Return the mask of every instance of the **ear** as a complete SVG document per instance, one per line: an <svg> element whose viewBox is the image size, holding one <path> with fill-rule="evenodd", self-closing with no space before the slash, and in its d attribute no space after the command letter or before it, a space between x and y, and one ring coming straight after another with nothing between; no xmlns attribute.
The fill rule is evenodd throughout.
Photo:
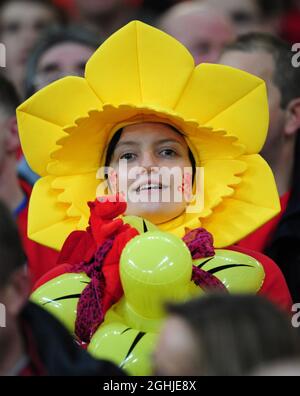
<svg viewBox="0 0 300 396"><path fill-rule="evenodd" d="M27 272L27 268L24 266L13 273L6 286L2 295L3 300L2 301L6 308L7 313L12 317L17 317L23 308L26 304L28 300L30 292L30 284L29 277Z"/></svg>
<svg viewBox="0 0 300 396"><path fill-rule="evenodd" d="M284 131L286 136L291 136L295 135L300 128L300 98L295 98L297 99L294 99L288 104L286 114L287 114Z"/></svg>
<svg viewBox="0 0 300 396"><path fill-rule="evenodd" d="M8 124L9 134L8 134L6 146L9 153L16 153L20 146L19 134L18 133L17 121L15 115L8 120Z"/></svg>

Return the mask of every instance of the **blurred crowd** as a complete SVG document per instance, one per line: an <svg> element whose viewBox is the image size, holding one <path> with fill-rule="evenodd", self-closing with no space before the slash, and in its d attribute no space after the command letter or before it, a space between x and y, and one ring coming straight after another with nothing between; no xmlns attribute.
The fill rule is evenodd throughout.
<svg viewBox="0 0 300 396"><path fill-rule="evenodd" d="M268 94L270 121L268 138L261 154L273 170L281 200L282 211L277 217L238 244L243 247L265 253L277 263L283 273L295 303L300 303L300 139L298 134L300 127L300 69L293 61L292 45L300 41L300 0L159 0L0 0L0 42L6 47L6 67L0 69L0 302L5 305L7 312L7 327L0 330L0 375L123 375L122 371L108 363L95 361L72 342L67 333L51 316L28 303L31 284L44 274L43 263L47 262L47 269L54 267L58 253L29 240L27 236L28 204L32 188L38 177L30 168L23 156L19 141L15 110L21 102L45 86L65 76L83 76L86 62L107 37L131 20L138 19L161 29L182 42L192 54L197 65L203 62L222 64L235 67L265 79ZM168 318L162 330L158 345L153 357L156 375L261 375L300 374L300 342L297 329L292 327L289 315L261 298L253 296L222 296L216 295L181 305L167 306ZM27 267L34 268L37 279L30 279ZM54 356L51 351L55 349L60 352ZM44 343L45 333L49 341Z"/></svg>

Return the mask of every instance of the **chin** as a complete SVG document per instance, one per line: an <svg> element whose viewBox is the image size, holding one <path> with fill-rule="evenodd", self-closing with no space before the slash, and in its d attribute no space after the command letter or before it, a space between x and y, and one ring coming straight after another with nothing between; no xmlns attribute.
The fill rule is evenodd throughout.
<svg viewBox="0 0 300 396"><path fill-rule="evenodd" d="M147 220L156 225L164 223L174 219L179 216L185 211L185 206L184 208L180 207L181 208L175 207L170 208L170 207L166 208L166 203L138 203L136 204L128 204L126 215L132 215L141 217Z"/></svg>

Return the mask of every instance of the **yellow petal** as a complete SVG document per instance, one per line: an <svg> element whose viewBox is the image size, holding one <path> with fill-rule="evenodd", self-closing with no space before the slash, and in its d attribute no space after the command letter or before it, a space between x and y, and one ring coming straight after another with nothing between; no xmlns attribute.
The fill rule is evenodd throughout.
<svg viewBox="0 0 300 396"><path fill-rule="evenodd" d="M91 116L78 121L76 126L68 128L68 133L66 137L58 141L59 147L52 155L52 160L49 164L47 169L49 174L58 175L74 175L94 172L95 174L100 165L101 153L103 152L106 141L105 136L105 131L98 122L100 117L95 116Z"/></svg>
<svg viewBox="0 0 300 396"><path fill-rule="evenodd" d="M181 115L185 118L196 119L199 124L226 131L230 135L236 136L241 144L246 145L246 153L258 153L261 149L265 141L268 127L268 105L265 84L261 79L243 71L222 65L202 64L195 69L193 74L175 109Z"/></svg>
<svg viewBox="0 0 300 396"><path fill-rule="evenodd" d="M216 248L220 248L227 247L239 241L257 229L269 220L273 218L278 212L271 209L261 207L231 198L226 198L214 211L213 215L207 218L202 220L202 226L213 234Z"/></svg>
<svg viewBox="0 0 300 396"><path fill-rule="evenodd" d="M94 171L93 173L69 176L55 178L51 184L52 188L60 191L57 197L57 201L62 203L69 204L69 207L66 213L70 217L82 217L86 220L84 221L85 227L88 225L88 221L90 213L89 208L87 204L90 201L94 201L96 197L96 193L99 182L96 177L96 173Z"/></svg>
<svg viewBox="0 0 300 396"><path fill-rule="evenodd" d="M31 239L41 244L60 250L65 240L72 231L77 230L84 230L88 224L89 214L88 201L93 201L96 196L97 181L95 173L86 175L59 177L48 176L39 180L34 187L30 201L28 234Z"/></svg>
<svg viewBox="0 0 300 396"><path fill-rule="evenodd" d="M252 155L248 156L243 156L239 158L247 164L247 170L243 175L241 182L235 192L234 198L237 199L262 207L268 208L274 211L274 215L280 212L280 202L276 184L272 170L263 158L259 155Z"/></svg>
<svg viewBox="0 0 300 396"><path fill-rule="evenodd" d="M170 36L152 27L137 21L133 21L107 39L89 61L86 68L86 78L103 102L115 105L124 103L145 104L154 104L158 107L173 107L178 100L194 68L193 58L183 45Z"/></svg>
<svg viewBox="0 0 300 396"><path fill-rule="evenodd" d="M193 132L188 133L186 139L189 146L195 154L194 157L199 160L195 162L200 166L205 165L208 161L216 159L219 160L225 160L236 159L245 152L245 147L237 143L237 139L235 137L227 136L224 131L213 131L207 128L195 128Z"/></svg>
<svg viewBox="0 0 300 396"><path fill-rule="evenodd" d="M39 91L26 101L18 108L18 112L24 112L55 124L62 127L72 124L81 116L86 116L90 110L102 108L102 103L92 90L87 81L83 78L71 76L57 81Z"/></svg>
<svg viewBox="0 0 300 396"><path fill-rule="evenodd" d="M24 154L30 165L35 172L42 176L47 174L47 166L50 160L51 153L57 149L56 141L66 136L62 128L68 125L73 124L80 115L86 116L88 112L93 109L101 109L101 103L84 79L77 77L67 77L50 85L37 93L25 102L17 109L18 123L20 138Z"/></svg>
<svg viewBox="0 0 300 396"><path fill-rule="evenodd" d="M202 226L214 235L215 242L215 246L219 248L228 246L235 243L257 229L271 219L280 212L280 203L273 175L269 167L259 155L243 156L243 161L247 162L247 169L242 176L241 181L236 187L234 194L230 197L224 199L221 204L214 209L212 215L206 218L202 219Z"/></svg>
<svg viewBox="0 0 300 396"><path fill-rule="evenodd" d="M48 176L40 179L35 185L32 192L29 209L28 234L29 238L39 243L59 250L62 246L61 241L64 240L69 233L76 229L76 219L71 219L66 216L66 212L69 205L58 203L57 198L59 191L52 190L51 185L53 181L53 177Z"/></svg>
<svg viewBox="0 0 300 396"><path fill-rule="evenodd" d="M61 138L66 135L61 128L53 124L42 119L23 112L17 112L19 135L23 152L32 170L41 176L47 175L47 166L51 159L51 152L59 148L56 143Z"/></svg>
<svg viewBox="0 0 300 396"><path fill-rule="evenodd" d="M211 210L215 207L220 204L224 197L231 196L233 195L236 187L243 179L243 173L247 170L247 165L244 161L232 160L213 160L206 163L204 167L204 208L206 214L207 210Z"/></svg>

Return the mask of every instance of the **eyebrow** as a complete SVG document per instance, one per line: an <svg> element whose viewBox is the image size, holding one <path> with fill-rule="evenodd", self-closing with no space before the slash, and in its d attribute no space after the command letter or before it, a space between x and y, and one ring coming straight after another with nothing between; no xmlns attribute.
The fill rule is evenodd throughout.
<svg viewBox="0 0 300 396"><path fill-rule="evenodd" d="M137 146L140 144L135 141L122 141L117 144L116 148L118 148L122 146ZM179 140L175 139L167 138L169 139L162 139L157 141L156 143L158 144L173 143L182 144Z"/></svg>

